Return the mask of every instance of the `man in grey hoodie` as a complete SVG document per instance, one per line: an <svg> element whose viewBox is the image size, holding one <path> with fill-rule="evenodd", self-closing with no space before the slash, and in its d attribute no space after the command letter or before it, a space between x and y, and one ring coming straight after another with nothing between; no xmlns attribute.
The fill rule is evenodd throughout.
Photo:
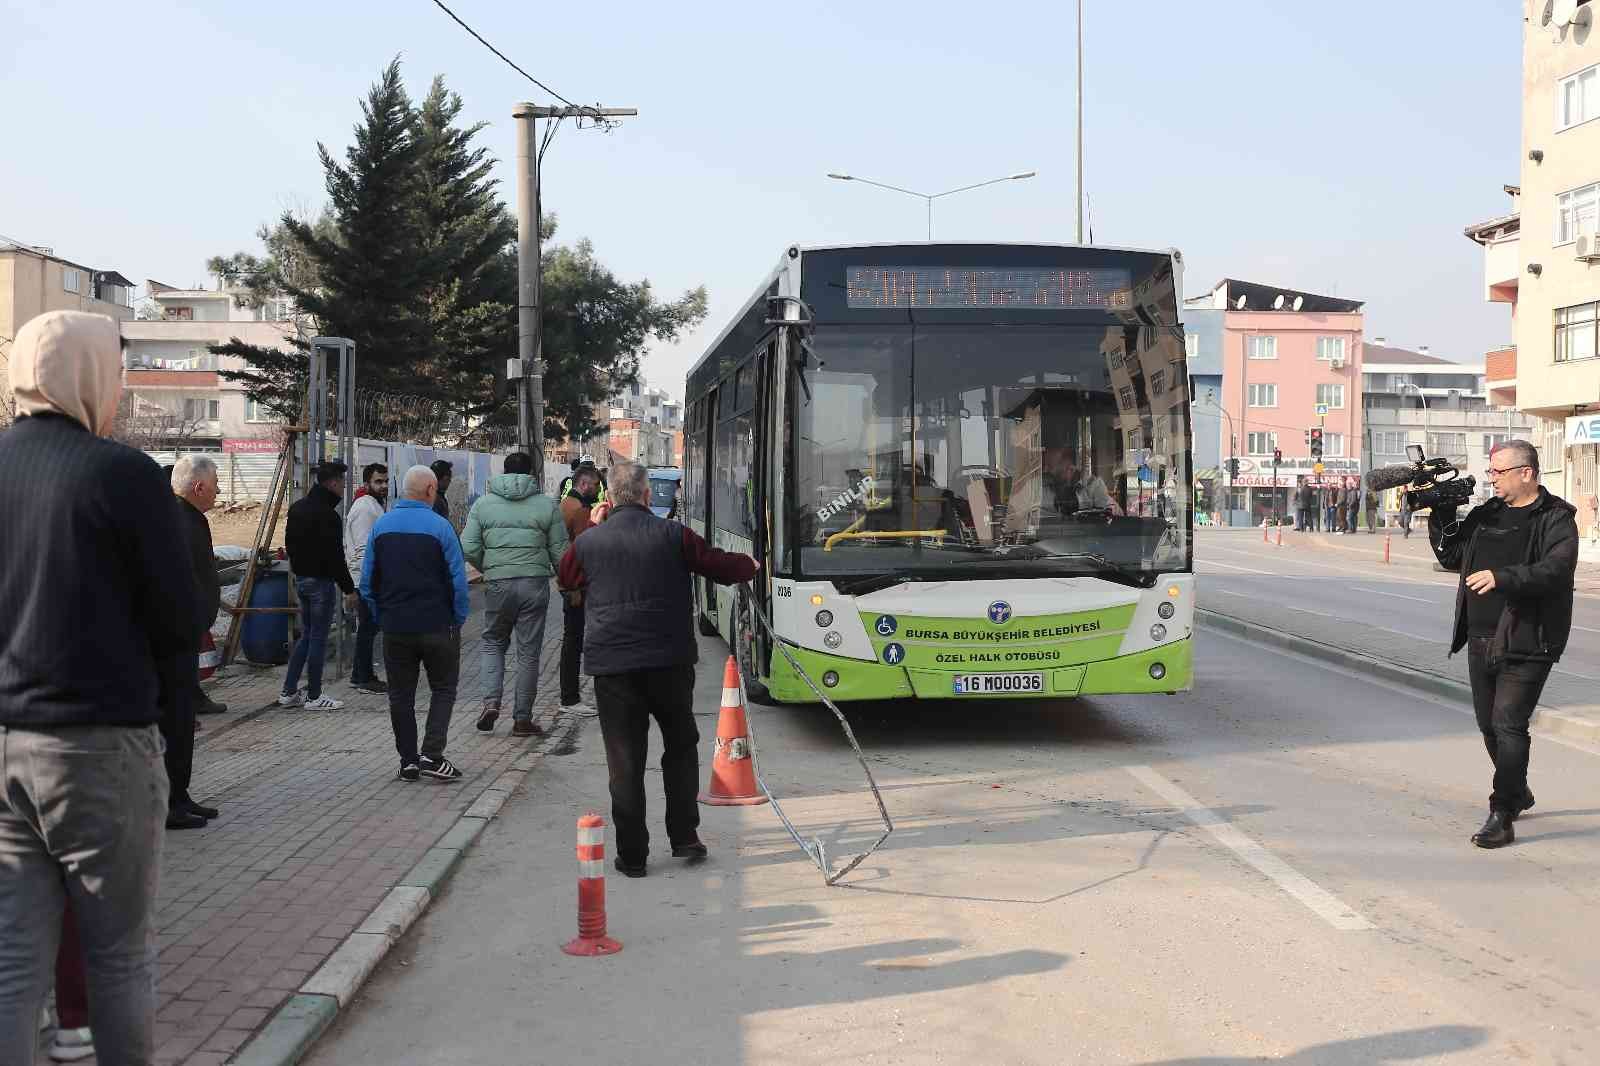
<svg viewBox="0 0 1600 1066"><path fill-rule="evenodd" d="M528 453L514 452L505 459L504 473L490 479L487 492L472 505L461 540L465 558L485 575L486 595L481 676L482 707L475 726L482 732L492 731L500 714L507 647L514 633L518 659L513 710L513 735L542 736L542 729L533 721L533 710L550 590L550 582L568 545L567 532L556 500L542 493Z"/></svg>

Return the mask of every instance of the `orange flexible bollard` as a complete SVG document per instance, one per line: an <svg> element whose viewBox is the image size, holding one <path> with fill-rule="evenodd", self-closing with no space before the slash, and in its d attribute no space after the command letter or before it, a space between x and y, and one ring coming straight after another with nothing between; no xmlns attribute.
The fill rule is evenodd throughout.
<svg viewBox="0 0 1600 1066"><path fill-rule="evenodd" d="M577 956L594 956L614 954L622 950L622 944L607 935L604 862L605 858L605 822L601 815L592 811L579 818L577 825L577 855L580 865L578 888L578 936L561 947L564 953Z"/></svg>
<svg viewBox="0 0 1600 1066"><path fill-rule="evenodd" d="M1384 550L1384 564L1390 564L1392 533L1386 532Z"/></svg>

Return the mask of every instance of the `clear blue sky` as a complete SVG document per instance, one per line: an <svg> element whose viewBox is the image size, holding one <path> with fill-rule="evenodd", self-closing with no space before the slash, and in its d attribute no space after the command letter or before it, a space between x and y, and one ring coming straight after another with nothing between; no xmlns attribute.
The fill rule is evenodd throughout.
<svg viewBox="0 0 1600 1066"><path fill-rule="evenodd" d="M1073 237L1073 21L1071 1L756 4L727 2L534 5L493 0L453 0L451 7L521 65L574 101L638 107L642 114L611 134L563 129L545 163L545 200L567 241L585 235L622 277L648 277L665 296L705 282L713 314L698 336L646 359L649 383L680 395L685 370L788 244L922 239L922 201L822 177L834 169L931 192L1029 168L1040 177L953 197L936 208L936 239L1070 242ZM1191 296L1225 275L1367 300L1367 335L1465 360L1510 337L1506 308L1483 303L1479 253L1461 227L1508 209L1500 185L1518 180L1521 12L1514 0L1474 0L1448 5L1349 0L1337 5L1087 1L1087 182L1098 243L1183 249ZM51 5L0 0L0 97L10 102L0 183L0 231L94 266L183 285L201 280L207 255L254 247L253 230L287 206L323 202L317 140L342 154L366 87L396 53L416 96L438 72L464 97L467 117L491 122L484 141L504 161L514 155L513 102L546 99L425 0L190 4Z"/></svg>

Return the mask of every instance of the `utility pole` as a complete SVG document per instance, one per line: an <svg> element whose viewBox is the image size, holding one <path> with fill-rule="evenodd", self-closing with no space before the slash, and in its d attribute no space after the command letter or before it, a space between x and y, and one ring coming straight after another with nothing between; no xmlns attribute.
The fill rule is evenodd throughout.
<svg viewBox="0 0 1600 1066"><path fill-rule="evenodd" d="M1083 244L1084 236L1083 139L1083 0L1078 0L1077 7L1077 114L1076 175L1077 185L1076 196L1077 220L1076 231L1078 244Z"/></svg>
<svg viewBox="0 0 1600 1066"><path fill-rule="evenodd" d="M515 106L513 116L517 121L518 245L518 354L522 376L519 383L519 444L529 452L537 477L543 482L544 408L542 347L540 214L539 187L541 155L536 128L536 119L592 118L597 119L638 115L636 109L577 106L555 107L523 102Z"/></svg>

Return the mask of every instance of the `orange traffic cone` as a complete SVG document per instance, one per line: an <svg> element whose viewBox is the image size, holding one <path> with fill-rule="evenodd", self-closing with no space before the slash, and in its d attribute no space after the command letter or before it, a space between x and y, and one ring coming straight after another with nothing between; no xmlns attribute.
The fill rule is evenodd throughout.
<svg viewBox="0 0 1600 1066"><path fill-rule="evenodd" d="M753 748L749 739L738 668L735 658L730 656L726 663L720 713L710 778L707 788L698 796L700 802L707 805L750 805L766 803L768 799L760 790L756 780Z"/></svg>

